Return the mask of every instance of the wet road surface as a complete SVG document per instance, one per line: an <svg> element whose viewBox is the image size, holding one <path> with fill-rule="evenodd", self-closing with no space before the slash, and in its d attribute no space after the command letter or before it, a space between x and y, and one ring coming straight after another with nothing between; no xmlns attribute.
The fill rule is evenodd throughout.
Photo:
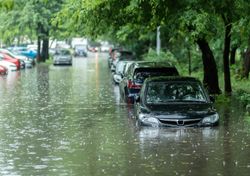
<svg viewBox="0 0 250 176"><path fill-rule="evenodd" d="M107 55L91 53L88 58L74 58L73 66L53 66L39 65L34 68L11 73L6 77L0 77L0 175L53 175L77 175L95 176L102 175L129 176L162 175L166 176L179 175L219 175L249 175L250 171L250 118L239 103L234 101L217 107L221 118L219 126L214 128L180 128L174 129L138 128L133 117L133 107L120 102L119 91L118 87L113 85L107 63Z"/></svg>

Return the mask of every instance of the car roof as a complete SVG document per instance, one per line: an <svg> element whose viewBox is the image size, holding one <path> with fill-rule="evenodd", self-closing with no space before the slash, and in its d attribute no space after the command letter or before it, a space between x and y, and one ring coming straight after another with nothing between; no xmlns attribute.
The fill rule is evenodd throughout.
<svg viewBox="0 0 250 176"><path fill-rule="evenodd" d="M199 82L200 84L200 80L198 80L198 79L194 77L182 76L159 76L157 77L147 78L145 82L160 82L175 81L180 81L195 82Z"/></svg>
<svg viewBox="0 0 250 176"><path fill-rule="evenodd" d="M179 75L179 74L176 68L174 67L146 67L142 68L136 68L134 72L134 73L139 72L160 72L169 73L171 75Z"/></svg>
<svg viewBox="0 0 250 176"><path fill-rule="evenodd" d="M153 67L174 67L173 65L168 62L163 62L147 61L139 61L134 63L133 62L133 66L134 68L138 68Z"/></svg>

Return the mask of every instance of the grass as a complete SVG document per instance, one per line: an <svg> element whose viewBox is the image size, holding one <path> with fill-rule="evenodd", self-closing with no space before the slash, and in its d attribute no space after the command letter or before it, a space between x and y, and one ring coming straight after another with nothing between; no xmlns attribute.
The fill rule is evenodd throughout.
<svg viewBox="0 0 250 176"><path fill-rule="evenodd" d="M45 62L40 62L36 64L45 65L52 65L53 64L53 60L50 56L48 60L47 58Z"/></svg>

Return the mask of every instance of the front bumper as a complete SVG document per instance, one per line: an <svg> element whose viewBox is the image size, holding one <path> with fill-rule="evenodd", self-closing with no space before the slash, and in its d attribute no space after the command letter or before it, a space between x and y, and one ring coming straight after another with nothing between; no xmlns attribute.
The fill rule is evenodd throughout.
<svg viewBox="0 0 250 176"><path fill-rule="evenodd" d="M219 117L218 117L213 121L207 121L206 118L210 116L205 117L189 118L157 118L153 116L144 116L141 114L140 113L138 120L140 125L146 126L161 127L202 127L213 126L217 126L219 123ZM219 115L217 114L216 114L217 116Z"/></svg>

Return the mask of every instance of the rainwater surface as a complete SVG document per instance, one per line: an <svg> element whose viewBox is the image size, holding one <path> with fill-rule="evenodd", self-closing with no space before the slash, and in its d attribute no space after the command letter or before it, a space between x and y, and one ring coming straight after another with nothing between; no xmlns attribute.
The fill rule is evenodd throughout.
<svg viewBox="0 0 250 176"><path fill-rule="evenodd" d="M161 175L168 176L181 175L185 176L189 175L218 176L223 175L228 176L235 175L240 176L249 175L250 171L250 118L245 112L244 108L239 102L233 101L216 107L220 116L220 126L211 128L138 128L133 115L133 106L120 102L119 88L113 84L112 77L107 64L107 54L90 53L87 58L74 58L72 66L38 65L33 68L9 73L6 77L0 76L0 176L7 176L32 175L65 176L147 176Z"/></svg>

